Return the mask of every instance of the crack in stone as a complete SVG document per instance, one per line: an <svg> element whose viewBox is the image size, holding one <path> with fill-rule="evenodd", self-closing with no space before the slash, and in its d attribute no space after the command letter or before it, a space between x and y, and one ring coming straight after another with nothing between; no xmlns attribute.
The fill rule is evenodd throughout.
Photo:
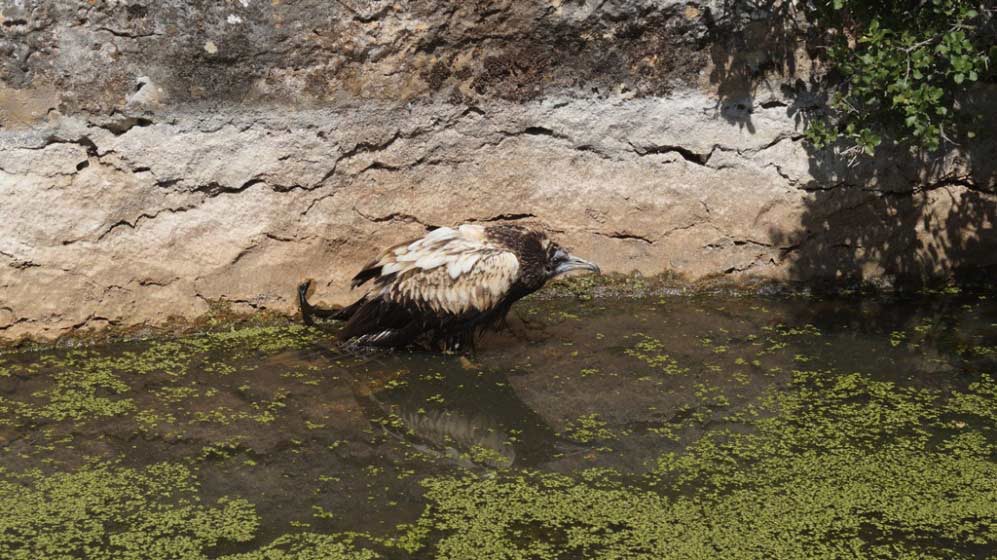
<svg viewBox="0 0 997 560"><path fill-rule="evenodd" d="M876 195L880 198L906 198L944 188L954 186L958 186L977 193L989 196L997 196L997 192L989 190L978 185L969 176L945 177L923 185L913 185L907 190L884 190L877 188L869 188L843 181L833 183L825 185L813 183L799 186L798 189L808 193L830 192L835 190L867 193Z"/></svg>
<svg viewBox="0 0 997 560"><path fill-rule="evenodd" d="M753 245L766 248L773 248L772 244L753 240L751 239L732 239L733 245L736 246Z"/></svg>
<svg viewBox="0 0 997 560"><path fill-rule="evenodd" d="M556 132L549 128L538 126L531 126L526 128L516 135L545 136L565 140L571 140L568 136Z"/></svg>
<svg viewBox="0 0 997 560"><path fill-rule="evenodd" d="M490 141L485 141L475 147L475 150L481 150L487 147L496 147L500 146L508 139L524 136L547 137L562 141L567 144L567 148L575 151L588 152L594 154L602 159L614 160L605 153L590 144L583 144L575 145L571 137L542 126L529 126L522 130L513 131L503 130L496 131L499 136L498 140Z"/></svg>
<svg viewBox="0 0 997 560"><path fill-rule="evenodd" d="M82 146L86 149L88 155L97 158L112 152L107 152L100 154L96 145L89 137L84 135L77 139L68 139L59 137L54 135L49 135L40 146L22 146L18 149L29 150L43 150L49 146L56 144L74 144Z"/></svg>
<svg viewBox="0 0 997 560"><path fill-rule="evenodd" d="M93 125L106 130L117 136L124 134L134 128L139 127L145 127L154 124L151 119L140 117L123 117L125 118L112 121L102 124Z"/></svg>
<svg viewBox="0 0 997 560"><path fill-rule="evenodd" d="M192 188L189 192L202 192L207 194L207 198L213 198L223 194L240 193L255 185L267 182L257 177L253 177L237 187L227 187L217 182L213 181L203 185L198 185Z"/></svg>
<svg viewBox="0 0 997 560"><path fill-rule="evenodd" d="M244 248L230 261L229 266L233 266L237 264L240 260L258 248L258 243L252 243L252 244Z"/></svg>
<svg viewBox="0 0 997 560"><path fill-rule="evenodd" d="M152 214L144 213L138 216L133 222L129 222L126 220L120 220L109 227L96 239L97 243L101 241L119 227L127 226L131 229L135 229L137 225L142 218L153 219L158 216L159 212Z"/></svg>
<svg viewBox="0 0 997 560"><path fill-rule="evenodd" d="M791 177L783 171L782 167L778 163L770 162L762 167L770 167L774 168L778 175L779 175L788 182L788 184L795 187L799 187L799 181Z"/></svg>
<svg viewBox="0 0 997 560"><path fill-rule="evenodd" d="M633 152L642 157L649 155L658 154L675 153L681 156L685 160L691 163L701 166L706 166L714 151L719 146L715 145L708 153L699 153L679 145L661 145L639 146L628 140Z"/></svg>
<svg viewBox="0 0 997 560"><path fill-rule="evenodd" d="M332 197L336 194L335 190L327 194L317 197L311 201L305 210L301 212L300 216L303 217L307 215L313 208L317 204L322 201Z"/></svg>
<svg viewBox="0 0 997 560"><path fill-rule="evenodd" d="M298 184L286 186L282 185L272 185L261 179L255 177L234 188L228 188L216 182L211 182L204 185L195 186L190 192L201 192L206 194L205 198L194 204L177 208L166 208L151 214L142 212L134 221L120 220L109 227L95 240L99 242L120 227L126 226L132 229L136 229L141 221L154 219L164 212L173 213L184 212L194 208L208 199L216 197L222 194L233 194L242 192L257 184L264 184L268 186L275 192L287 192L297 189L309 191L319 187L308 188ZM162 181L157 181L155 186L170 186L180 181L180 178ZM318 201L328 197L320 197L311 203L301 215L306 215Z"/></svg>
<svg viewBox="0 0 997 560"><path fill-rule="evenodd" d="M407 134L403 134L400 130L396 129L390 138L382 143L358 142L349 150L343 153L335 162L332 167L313 187L314 188L322 184L335 174L341 163L363 154L370 154L384 151L394 144L397 140L408 140L413 139L433 131L434 129L417 128ZM354 174L355 177L371 170L399 171L427 163L432 163L426 160L438 151L438 146L433 148L413 162L400 166L395 166L375 160L359 171Z"/></svg>
<svg viewBox="0 0 997 560"><path fill-rule="evenodd" d="M384 216L373 216L363 213L358 207L354 206L353 209L358 215L364 219L374 223L394 222L411 223L417 223L425 227L427 230L436 229L441 226L434 225L424 222L415 216L400 212L394 212Z"/></svg>
<svg viewBox="0 0 997 560"><path fill-rule="evenodd" d="M698 221L686 225L673 227L663 232L660 238L666 237L678 231L682 231L686 230L691 229L698 226L705 226L712 227L717 230L716 226L705 221Z"/></svg>
<svg viewBox="0 0 997 560"><path fill-rule="evenodd" d="M275 234L269 232L265 232L264 236L269 239L280 242L287 242L300 241L309 237L300 238L298 237L282 237Z"/></svg>
<svg viewBox="0 0 997 560"><path fill-rule="evenodd" d="M751 154L756 154L769 149L786 140L789 140L793 142L798 142L805 137L801 134L778 134L772 141L758 148L749 148L742 150L738 149L737 151L738 155Z"/></svg>
<svg viewBox="0 0 997 560"><path fill-rule="evenodd" d="M371 153L385 150L402 137L400 130L396 129L390 139L382 143L360 142L356 143L351 149L343 153L337 161L337 163L355 156L362 153Z"/></svg>
<svg viewBox="0 0 997 560"><path fill-rule="evenodd" d="M156 36L161 36L162 34L153 32L140 34L134 34L129 32L117 30L106 27L97 27L96 30L106 32L118 37L134 39L146 38Z"/></svg>
<svg viewBox="0 0 997 560"><path fill-rule="evenodd" d="M722 272L726 275L737 273L745 272L759 265L760 261L764 260L766 256L765 254L757 254L752 260L752 261L745 266L733 266L729 267ZM769 263L773 265L776 264L773 258L769 257Z"/></svg>
<svg viewBox="0 0 997 560"><path fill-rule="evenodd" d="M531 213L508 213L506 214L500 214L490 217L475 219L474 218L466 220L467 223L483 223L505 221L515 221L536 218L536 215Z"/></svg>
<svg viewBox="0 0 997 560"><path fill-rule="evenodd" d="M151 279L143 279L138 281L138 285L143 287L147 286L164 287L168 286L175 282L180 278L175 277L165 282L161 282Z"/></svg>
<svg viewBox="0 0 997 560"><path fill-rule="evenodd" d="M992 196L997 196L997 192L982 187L978 185L969 176L949 176L925 185L915 186L909 191L910 195L930 192L939 189L954 186L962 187L977 193ZM892 191L882 191L883 196L901 196L907 193L899 193Z"/></svg>
<svg viewBox="0 0 997 560"><path fill-rule="evenodd" d="M650 245L654 243L654 240L648 238L643 236L623 231L623 232L618 231L610 232L593 231L594 234L612 239L627 240L633 240L642 242Z"/></svg>
<svg viewBox="0 0 997 560"><path fill-rule="evenodd" d="M722 165L718 167L712 167L708 164L716 151L733 152L739 156L754 155L769 149L785 140L796 141L802 140L803 135L797 134L781 134L765 145L755 148L737 148L714 143L708 152L698 152L681 145L671 144L641 146L628 139L627 143L631 146L631 151L641 157L657 154L675 153L688 162L696 165L719 170L732 166ZM793 181L781 173L781 169L776 169L784 178Z"/></svg>
<svg viewBox="0 0 997 560"><path fill-rule="evenodd" d="M98 237L95 242L100 242L118 228L126 226L131 229L137 229L139 225L142 221L154 220L160 215L164 213L182 213L194 208L197 205L190 205L177 208L167 208L161 209L152 214L146 213L141 214L131 222L124 220L120 220L109 227Z"/></svg>

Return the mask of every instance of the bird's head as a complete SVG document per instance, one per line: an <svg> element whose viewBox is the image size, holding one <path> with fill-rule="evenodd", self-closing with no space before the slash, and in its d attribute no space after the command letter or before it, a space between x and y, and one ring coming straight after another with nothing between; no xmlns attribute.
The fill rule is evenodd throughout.
<svg viewBox="0 0 997 560"><path fill-rule="evenodd" d="M488 238L498 245L506 247L516 255L519 267L519 275L518 282L529 292L539 289L550 279L575 270L584 270L600 273L599 267L593 263L572 255L557 243L550 239L544 231L513 224L501 224L488 227L486 231Z"/></svg>
<svg viewBox="0 0 997 560"><path fill-rule="evenodd" d="M570 254L566 250L555 243L551 242L548 246L547 253L547 260L545 268L548 279L576 270L585 270L593 272L597 274L601 272L599 267L595 264Z"/></svg>

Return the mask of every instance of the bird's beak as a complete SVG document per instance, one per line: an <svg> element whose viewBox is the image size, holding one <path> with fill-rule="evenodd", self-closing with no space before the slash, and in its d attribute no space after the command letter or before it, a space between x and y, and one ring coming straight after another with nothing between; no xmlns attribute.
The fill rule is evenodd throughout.
<svg viewBox="0 0 997 560"><path fill-rule="evenodd" d="M599 274L601 273L599 266L593 263L572 255L568 255L566 259L562 260L555 269L553 275L556 276L575 270L587 270Z"/></svg>

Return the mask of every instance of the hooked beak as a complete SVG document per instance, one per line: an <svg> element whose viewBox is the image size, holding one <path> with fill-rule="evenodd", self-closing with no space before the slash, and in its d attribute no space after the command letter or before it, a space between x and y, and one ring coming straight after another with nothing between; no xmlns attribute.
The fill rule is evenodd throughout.
<svg viewBox="0 0 997 560"><path fill-rule="evenodd" d="M601 273L600 268L596 264L568 254L567 257L558 264L554 270L553 276L557 276L575 270L587 270L599 274Z"/></svg>

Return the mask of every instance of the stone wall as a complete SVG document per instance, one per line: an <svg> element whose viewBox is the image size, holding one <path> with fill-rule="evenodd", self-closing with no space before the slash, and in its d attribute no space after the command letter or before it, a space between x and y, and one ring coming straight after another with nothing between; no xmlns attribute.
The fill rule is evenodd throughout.
<svg viewBox="0 0 997 560"><path fill-rule="evenodd" d="M801 139L802 121L821 101L806 85L815 69L805 51L775 29L765 14L732 12L729 2L612 1L400 2L241 0L224 2L7 0L0 5L0 327L0 338L52 338L83 328L161 323L172 317L195 319L221 300L240 310L294 311L294 286L304 277L320 278L318 300L342 303L349 299L348 278L380 248L439 226L466 222L523 221L545 227L566 245L612 272L669 273L691 283L710 278L816 282L921 282L976 273L996 264L994 144L918 157L901 150L872 161L851 162L811 150Z"/></svg>

